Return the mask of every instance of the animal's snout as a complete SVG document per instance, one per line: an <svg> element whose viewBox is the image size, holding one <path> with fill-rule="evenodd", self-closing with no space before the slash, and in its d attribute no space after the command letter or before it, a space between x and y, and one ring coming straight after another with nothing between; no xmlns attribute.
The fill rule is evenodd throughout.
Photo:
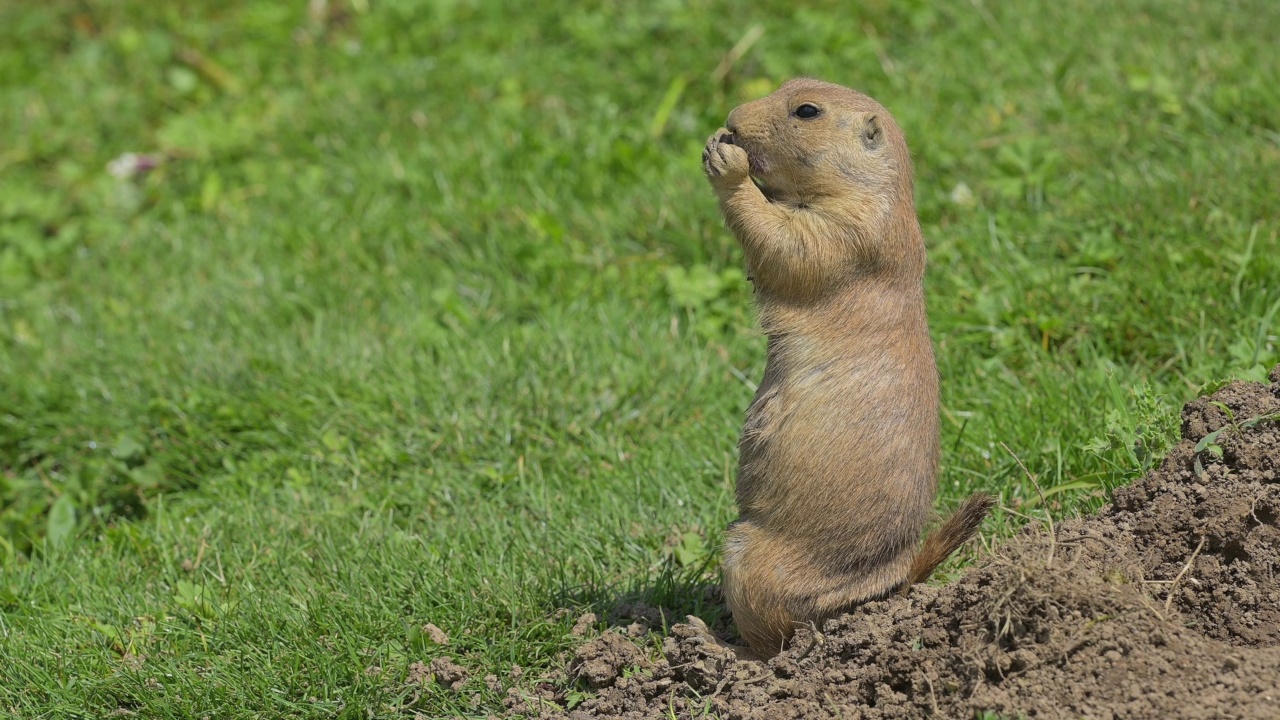
<svg viewBox="0 0 1280 720"><path fill-rule="evenodd" d="M733 135L738 132L738 127L735 121L735 116L739 110L736 107L728 116L725 122L725 128Z"/></svg>

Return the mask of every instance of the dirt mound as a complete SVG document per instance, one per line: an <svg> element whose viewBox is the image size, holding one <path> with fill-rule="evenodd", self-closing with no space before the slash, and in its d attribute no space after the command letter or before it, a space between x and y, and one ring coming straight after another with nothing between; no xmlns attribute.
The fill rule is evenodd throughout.
<svg viewBox="0 0 1280 720"><path fill-rule="evenodd" d="M650 657L613 631L580 647L569 669L580 688L591 688L589 696L542 686L539 697L511 697L510 713L544 717L901 718L919 717L1150 718L1280 718L1280 373L1279 366L1270 374L1274 384L1234 383L1183 408L1183 439L1159 469L1132 486L1115 491L1113 504L1095 517L1059 523L1053 533L1032 529L1007 542L956 583L942 588L917 587L909 597L871 603L826 624L819 632L799 631L790 649L767 663L739 661L686 625L673 626L658 657Z"/></svg>

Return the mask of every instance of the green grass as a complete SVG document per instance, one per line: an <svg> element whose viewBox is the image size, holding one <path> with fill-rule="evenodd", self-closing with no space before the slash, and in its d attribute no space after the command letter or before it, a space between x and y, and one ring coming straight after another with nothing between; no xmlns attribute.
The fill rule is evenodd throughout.
<svg viewBox="0 0 1280 720"><path fill-rule="evenodd" d="M557 666L576 614L631 598L714 617L700 599L731 504L737 430L764 360L737 251L699 171L700 146L733 106L801 73L856 86L884 101L906 129L917 162L917 198L930 251L927 295L944 388L942 505L982 488L1025 510L1040 499L1002 442L1037 475L1055 515L1088 512L1153 461L1175 436L1178 406L1210 380L1260 376L1280 358L1280 44L1280 5L1264 0L1231 2L819 3L798 11L789 3L690 2L539 4L330 0L328 17L309 17L304 3L240 0L173 3L51 0L0 4L0 712L19 717L343 717L484 716ZM462 692L405 684L409 664L449 655L472 671ZM119 181L104 168L130 150L167 157L152 173ZM764 31L721 80L711 76L726 53L758 24ZM999 512L985 531L1005 535L1023 521ZM418 630L430 621L451 637L438 647Z"/></svg>

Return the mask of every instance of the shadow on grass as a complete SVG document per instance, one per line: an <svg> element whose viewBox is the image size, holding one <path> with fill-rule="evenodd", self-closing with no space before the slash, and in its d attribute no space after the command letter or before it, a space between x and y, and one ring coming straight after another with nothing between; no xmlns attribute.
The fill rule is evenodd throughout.
<svg viewBox="0 0 1280 720"><path fill-rule="evenodd" d="M655 574L630 588L620 590L616 587L583 588L561 594L555 601L559 607L583 607L596 615L597 625L626 628L636 623L666 635L673 624L686 622L686 617L692 615L702 619L718 636L736 640L737 634L732 624L732 616L725 604L720 582L718 555L711 555L694 565L682 566L672 558L667 558Z"/></svg>

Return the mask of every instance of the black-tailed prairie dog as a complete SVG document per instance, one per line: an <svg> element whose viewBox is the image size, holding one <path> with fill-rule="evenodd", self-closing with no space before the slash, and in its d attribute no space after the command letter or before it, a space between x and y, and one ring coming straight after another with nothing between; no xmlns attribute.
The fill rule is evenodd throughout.
<svg viewBox="0 0 1280 720"><path fill-rule="evenodd" d="M923 287L925 249L914 204L912 163L903 134L888 110L869 97L844 87L811 79L794 79L767 97L737 107L706 145L702 162L727 224L742 246L767 343L767 366L741 431L737 497L741 517L729 527L724 548L724 592L740 633L757 657L775 655L798 626L823 620L926 579L940 562L974 533L993 501L975 494L920 546L921 534L932 515L939 458L938 377L926 317Z"/></svg>

